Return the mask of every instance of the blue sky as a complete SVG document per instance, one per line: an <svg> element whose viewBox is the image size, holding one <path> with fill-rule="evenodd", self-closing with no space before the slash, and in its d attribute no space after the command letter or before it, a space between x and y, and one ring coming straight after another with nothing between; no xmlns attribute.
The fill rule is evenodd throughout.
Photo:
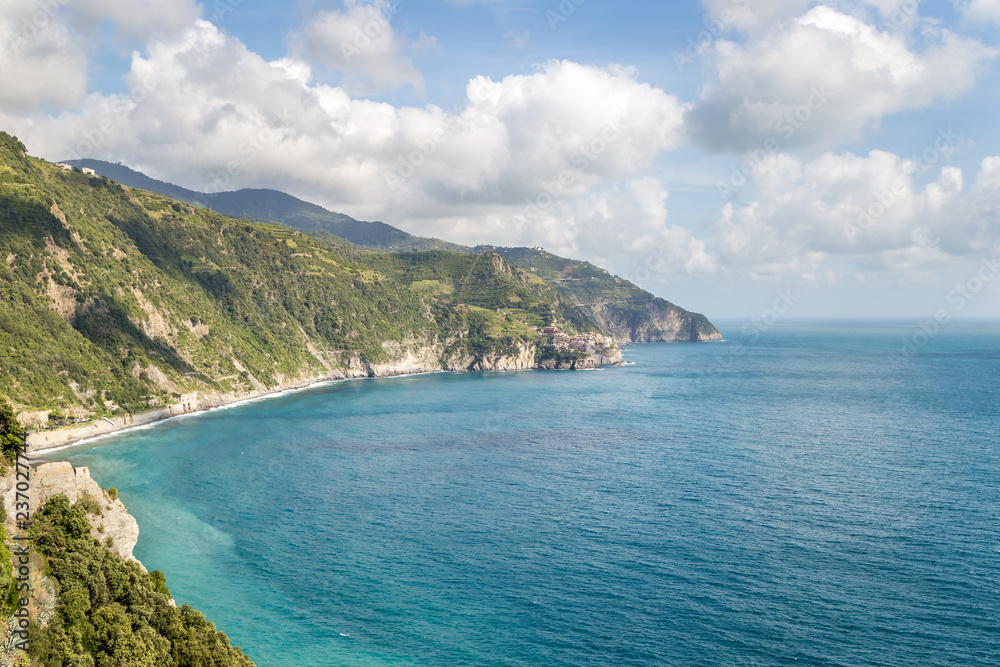
<svg viewBox="0 0 1000 667"><path fill-rule="evenodd" d="M782 289L797 295L789 316L999 317L1000 286L991 269L1000 246L1000 81L997 69L1000 0L804 0L605 3L594 0L359 0L287 3L246 0L40 0L0 6L0 127L21 137L33 153L51 159L90 157L123 162L156 177L200 190L274 187L362 219L380 219L415 233L471 244L535 245L597 263L682 305L718 317L751 318L767 310Z"/></svg>

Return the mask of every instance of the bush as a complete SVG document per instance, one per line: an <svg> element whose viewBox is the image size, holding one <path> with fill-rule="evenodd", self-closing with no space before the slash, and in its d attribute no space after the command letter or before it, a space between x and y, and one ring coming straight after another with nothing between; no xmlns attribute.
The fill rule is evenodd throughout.
<svg viewBox="0 0 1000 667"><path fill-rule="evenodd" d="M18 449L23 442L25 431L17 420L12 407L5 401L0 404L0 450L4 459L9 465L13 465L16 460Z"/></svg>
<svg viewBox="0 0 1000 667"><path fill-rule="evenodd" d="M202 615L187 605L177 609L169 604L170 595L162 572L144 573L135 561L125 561L90 536L90 526L85 508L79 504L71 505L64 494L51 499L35 513L30 532L37 551L46 557L52 575L58 582L59 598L57 610L46 628L32 624L29 652L33 665L44 667L115 665L134 667L253 667L253 663Z"/></svg>

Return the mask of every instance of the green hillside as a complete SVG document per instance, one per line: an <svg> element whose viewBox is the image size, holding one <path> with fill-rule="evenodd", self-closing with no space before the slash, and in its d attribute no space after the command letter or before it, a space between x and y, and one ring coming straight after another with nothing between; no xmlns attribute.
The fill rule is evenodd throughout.
<svg viewBox="0 0 1000 667"><path fill-rule="evenodd" d="M203 206L232 217L279 222L290 227L322 236L333 235L354 244L378 250L394 252L414 252L442 250L458 253L496 252L516 266L531 271L558 290L568 302L580 305L590 318L618 340L625 342L673 342L721 340L721 335L704 315L689 312L587 262L564 258L542 251L520 247L511 248L491 246L468 247L435 239L416 236L381 222L362 222L274 190L243 190L213 194L199 193L153 179L126 167L96 160L80 160L70 163L79 167L88 167L126 185L159 193ZM326 243L337 243L325 236Z"/></svg>
<svg viewBox="0 0 1000 667"><path fill-rule="evenodd" d="M300 230L312 232L327 232L356 244L393 252L418 251L441 249L456 252L471 252L470 248L436 239L418 237L381 222L363 222L305 201L279 191L267 189L246 189L216 193L202 193L151 178L126 166L93 159L67 161L76 168L92 168L99 174L127 186L154 192L235 218L280 223Z"/></svg>
<svg viewBox="0 0 1000 667"><path fill-rule="evenodd" d="M83 405L95 414L117 409L135 412L176 399L183 391L244 392L277 387L290 380L314 377L334 369L393 362L388 349L438 345L443 355L460 348L479 354L508 350L514 339L531 340L530 326L549 315L566 328L585 323L558 295L496 257L493 263L517 289L498 281L478 282L485 275L473 270L447 300L407 282L412 275L397 275L394 262L356 248L355 257L373 260L371 265L345 259L350 245L340 241L343 253L333 252L320 240L287 227L232 219L146 191L127 189L107 178L88 176L27 156L25 147L13 137L0 132L0 332L0 393L25 410ZM446 252L434 260L442 265L432 271L443 276L457 271ZM529 294L527 308L512 300ZM510 302L506 314L498 306Z"/></svg>
<svg viewBox="0 0 1000 667"><path fill-rule="evenodd" d="M599 326L620 341L633 342L669 342L722 340L719 332L704 315L687 311L638 287L632 283L588 262L563 258L542 250L526 248L508 248L489 246L478 246L476 252L496 252L513 265L531 272L557 288L567 300L583 309Z"/></svg>
<svg viewBox="0 0 1000 667"><path fill-rule="evenodd" d="M556 322L569 333L601 332L583 311L564 298L558 291L535 275L516 268L494 253L460 254L442 251L396 253L362 250L361 261L407 286L431 304L437 321L445 321L455 313L463 313L475 320L479 331L507 338L508 347L512 342L511 337L537 338L535 331Z"/></svg>

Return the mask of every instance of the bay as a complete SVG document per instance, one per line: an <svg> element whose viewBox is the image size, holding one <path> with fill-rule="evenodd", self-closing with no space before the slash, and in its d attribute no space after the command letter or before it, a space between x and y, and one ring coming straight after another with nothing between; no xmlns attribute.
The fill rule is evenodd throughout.
<svg viewBox="0 0 1000 667"><path fill-rule="evenodd" d="M115 486L141 527L135 554L149 569L163 569L176 600L201 610L262 667L350 665L772 665L994 664L1000 653L1000 447L1000 322L952 323L912 354L902 354L902 342L918 331L912 322L796 322L743 331L743 322L721 322L726 343L626 347L629 366L590 372L464 373L339 383L164 423L52 455L87 467L102 486Z"/></svg>

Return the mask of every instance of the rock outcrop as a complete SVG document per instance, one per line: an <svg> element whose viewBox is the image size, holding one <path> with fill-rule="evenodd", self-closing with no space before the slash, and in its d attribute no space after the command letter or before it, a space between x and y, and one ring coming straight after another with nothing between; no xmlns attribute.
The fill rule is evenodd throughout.
<svg viewBox="0 0 1000 667"><path fill-rule="evenodd" d="M605 301L593 304L591 309L595 322L620 342L642 343L661 342L711 342L723 340L722 335L710 321L703 315L686 311L662 299L656 299L637 305L623 304Z"/></svg>
<svg viewBox="0 0 1000 667"><path fill-rule="evenodd" d="M503 372L533 370L577 370L596 369L602 366L622 364L623 359L617 345L600 350L581 360L559 363L535 362L535 344L524 342L505 354L488 353L479 357L461 353L446 354L442 344L426 344L412 341L406 344L393 343L387 345L387 351L394 361L375 365L363 359L355 358L339 361L342 369L286 380L279 385L245 392L193 393L183 395L181 401L173 405L140 414L98 420L79 426L32 433L28 436L29 453L33 454L71 445L78 442L129 428L260 397L279 392L305 388L318 382L387 377L445 371L450 372L472 371L487 372Z"/></svg>
<svg viewBox="0 0 1000 667"><path fill-rule="evenodd" d="M60 494L65 494L72 504L83 501L97 509L97 513L90 515L91 531L94 537L106 545L111 538L110 549L123 558L135 560L132 552L138 538L138 523L128 512L120 499L113 498L94 481L86 467L74 468L69 462L52 462L30 467L28 494L31 511L37 511L49 499ZM16 500L15 481L12 473L4 479L5 485L2 491L4 505L7 515L6 526L11 533L15 532Z"/></svg>
<svg viewBox="0 0 1000 667"><path fill-rule="evenodd" d="M455 355L445 360L443 370L454 371L504 372L528 370L535 367L535 345L523 343L516 346L515 350L506 354L490 353L478 358L466 355Z"/></svg>

